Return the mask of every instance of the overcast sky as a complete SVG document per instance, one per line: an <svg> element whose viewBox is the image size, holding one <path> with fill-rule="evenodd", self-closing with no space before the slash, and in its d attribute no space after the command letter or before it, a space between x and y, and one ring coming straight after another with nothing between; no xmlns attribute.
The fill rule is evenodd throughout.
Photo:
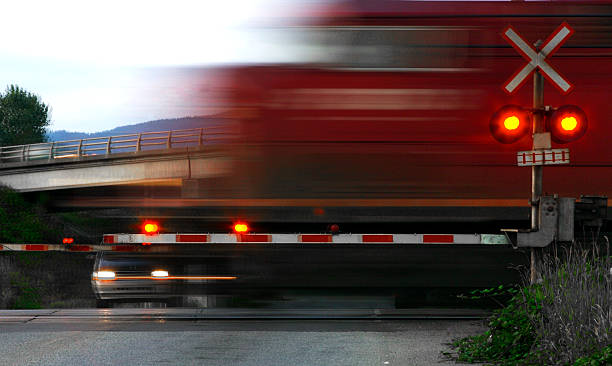
<svg viewBox="0 0 612 366"><path fill-rule="evenodd" d="M205 114L209 112L202 101L195 103L186 97L196 95L202 86L182 69L233 63L288 62L307 59L314 53L310 46L295 41L295 34L277 26L291 14L303 14L302 10L337 0L173 0L162 1L124 0L93 1L73 0L3 1L0 10L0 91L12 83L38 95L52 108L52 130L92 132L110 129L117 126L164 118L172 118Z"/></svg>
<svg viewBox="0 0 612 366"><path fill-rule="evenodd" d="M180 67L215 64L290 60L291 56L279 49L263 32L252 29L251 24L269 16L278 9L278 4L297 0L255 0L193 1L179 0L159 2L153 1L110 1L55 0L51 1L5 1L0 8L0 21L2 32L0 43L0 89L4 90L8 84L16 84L37 95L52 108L52 130L64 130L91 132L105 130L121 125L136 123L161 118L171 118L204 113L201 108L180 103L181 96L191 94L195 88L183 74L172 71Z"/></svg>

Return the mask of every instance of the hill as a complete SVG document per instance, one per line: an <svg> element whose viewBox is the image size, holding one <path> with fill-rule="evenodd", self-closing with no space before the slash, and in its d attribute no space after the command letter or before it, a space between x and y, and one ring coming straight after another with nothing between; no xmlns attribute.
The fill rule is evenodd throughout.
<svg viewBox="0 0 612 366"><path fill-rule="evenodd" d="M121 126L108 130L93 133L75 132L60 130L49 132L47 136L49 141L59 141L98 137L112 136L126 134L161 131L175 130L197 128L206 127L218 124L222 119L209 116L195 116L193 117L187 117L171 119L164 119L151 121L129 125Z"/></svg>

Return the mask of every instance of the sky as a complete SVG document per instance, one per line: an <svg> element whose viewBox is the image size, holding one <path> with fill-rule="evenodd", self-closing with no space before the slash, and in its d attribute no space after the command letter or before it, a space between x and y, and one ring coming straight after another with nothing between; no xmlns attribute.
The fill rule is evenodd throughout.
<svg viewBox="0 0 612 366"><path fill-rule="evenodd" d="M278 9L278 4L286 4L295 0L209 0L193 1L179 0L159 2L155 1L86 1L78 0L30 1L5 1L0 9L0 22L3 30L0 42L0 90L11 84L16 84L37 95L52 108L50 130L92 132L106 130L119 126L163 118L173 118L207 113L204 106L185 102L184 96L194 94L199 86L181 70L186 68L235 63L291 61L291 56L281 48L268 31L252 27Z"/></svg>
<svg viewBox="0 0 612 366"><path fill-rule="evenodd" d="M195 80L185 70L226 64L305 61L315 52L309 44L299 44L295 34L282 27L286 15L338 0L175 0L160 1L124 0L93 1L71 0L4 1L0 7L0 22L3 31L0 40L0 91L4 91L8 85L15 84L39 96L51 109L51 130L94 132L106 130L119 126L158 119L202 115L213 112L203 101L190 99L202 89L202 80Z"/></svg>

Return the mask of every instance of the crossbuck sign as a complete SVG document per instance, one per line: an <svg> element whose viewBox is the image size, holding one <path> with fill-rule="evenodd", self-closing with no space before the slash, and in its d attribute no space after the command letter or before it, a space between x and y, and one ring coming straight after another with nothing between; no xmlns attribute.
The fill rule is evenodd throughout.
<svg viewBox="0 0 612 366"><path fill-rule="evenodd" d="M522 86L522 85L535 70L539 69L544 76L564 94L570 92L573 86L562 76L547 62L549 57L572 35L574 31L568 24L564 22L549 37L542 45L538 51L530 44L525 41L511 26L504 31L503 36L528 62L524 67L516 72L504 86L504 90L511 95Z"/></svg>

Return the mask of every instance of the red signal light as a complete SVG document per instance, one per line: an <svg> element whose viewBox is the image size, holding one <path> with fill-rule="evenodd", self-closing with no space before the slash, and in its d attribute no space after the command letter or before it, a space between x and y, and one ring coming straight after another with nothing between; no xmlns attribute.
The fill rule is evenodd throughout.
<svg viewBox="0 0 612 366"><path fill-rule="evenodd" d="M550 131L553 141L560 143L567 143L578 139L583 136L586 132L588 125L587 117L583 110L574 105L566 105L558 108L547 121L547 130Z"/></svg>
<svg viewBox="0 0 612 366"><path fill-rule="evenodd" d="M244 233L248 231L248 227L247 224L243 223L238 223L234 225L234 231L237 233Z"/></svg>
<svg viewBox="0 0 612 366"><path fill-rule="evenodd" d="M528 110L526 110L516 105L506 105L495 112L490 121L490 130L493 137L499 142L507 144L512 143L517 141L527 134L528 134L531 128L531 117Z"/></svg>
<svg viewBox="0 0 612 366"><path fill-rule="evenodd" d="M143 226L143 227L145 234L149 235L153 235L158 233L159 229L159 227L157 223L153 222L145 222Z"/></svg>
<svg viewBox="0 0 612 366"><path fill-rule="evenodd" d="M74 242L74 238L68 237L64 238L63 237L62 243L65 244L73 244Z"/></svg>

